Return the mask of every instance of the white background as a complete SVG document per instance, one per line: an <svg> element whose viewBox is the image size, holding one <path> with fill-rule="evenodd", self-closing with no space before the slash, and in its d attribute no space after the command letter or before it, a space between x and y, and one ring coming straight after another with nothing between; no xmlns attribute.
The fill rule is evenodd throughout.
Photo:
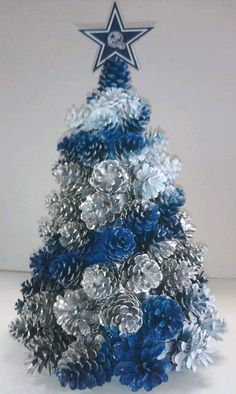
<svg viewBox="0 0 236 394"><path fill-rule="evenodd" d="M160 126L169 132L170 150L182 158L183 169L180 181L187 193L187 206L198 228L196 239L208 243L207 272L211 277L236 277L235 218L236 186L235 178L236 116L236 4L235 0L222 1L216 0L119 0L119 5L126 24L155 24L156 28L134 45L142 71L132 71L133 83L140 94L149 99L153 109L152 122L153 127ZM92 67L97 48L95 44L77 31L78 26L104 26L113 2L102 0L0 0L0 87L0 119L1 145L0 159L1 191L0 248L1 252L0 269L26 270L28 266L28 255L40 245L37 233L37 220L46 213L44 206L44 197L54 186L50 170L57 157L56 143L64 131L64 117L66 109L73 103L79 105L83 103L88 92L97 85L98 73L92 73Z"/></svg>

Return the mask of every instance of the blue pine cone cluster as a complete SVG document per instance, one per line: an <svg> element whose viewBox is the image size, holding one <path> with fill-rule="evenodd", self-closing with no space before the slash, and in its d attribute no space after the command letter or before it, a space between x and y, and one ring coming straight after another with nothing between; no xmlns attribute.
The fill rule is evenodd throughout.
<svg viewBox="0 0 236 394"><path fill-rule="evenodd" d="M10 324L10 332L14 338L21 341L29 351L29 372L47 370L56 375L61 385L80 390L101 386L117 375L121 384L129 386L132 392L142 388L149 391L167 381L169 373L173 370L180 371L185 368L195 371L199 365L207 366L212 360L210 354L210 340L221 340L226 328L224 320L218 317L216 308L208 287L203 265L205 247L194 243L192 239L195 230L188 212L184 210L185 197L182 189L175 184L181 168L179 160L166 152L166 135L160 130L153 131L149 126L151 108L132 88L127 64L115 56L104 64L99 81L99 87L87 99L85 104L78 109L74 106L66 115L67 133L58 144L59 159L52 171L58 187L45 199L49 217L40 220L39 231L43 246L30 257L31 278L23 283L21 289L22 296L16 303L17 318Z"/></svg>

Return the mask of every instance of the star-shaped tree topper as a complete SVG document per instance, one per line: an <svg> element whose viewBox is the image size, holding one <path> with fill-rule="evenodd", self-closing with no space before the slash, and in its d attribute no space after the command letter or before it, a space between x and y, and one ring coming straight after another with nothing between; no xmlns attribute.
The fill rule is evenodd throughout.
<svg viewBox="0 0 236 394"><path fill-rule="evenodd" d="M154 27L130 28L126 28L123 23L118 7L116 3L114 3L106 28L102 29L79 29L79 31L97 43L100 47L98 53L95 63L93 71L97 70L101 66L103 65L106 60L111 59L114 55L119 57L138 70L138 65L132 48L132 44L152 29Z"/></svg>

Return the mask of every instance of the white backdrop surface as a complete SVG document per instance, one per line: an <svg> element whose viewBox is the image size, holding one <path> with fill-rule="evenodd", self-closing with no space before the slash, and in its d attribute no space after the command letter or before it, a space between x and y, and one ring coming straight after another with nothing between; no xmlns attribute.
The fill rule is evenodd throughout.
<svg viewBox="0 0 236 394"><path fill-rule="evenodd" d="M209 247L206 269L210 277L236 277L235 218L236 184L235 168L236 132L235 128L236 96L236 2L213 0L166 0L119 0L118 4L126 24L155 22L156 28L134 45L142 71L132 71L133 84L140 94L148 99L152 106L152 125L161 127L168 131L170 152L178 154L182 161L183 169L179 182L185 189L187 196L187 206L198 229L195 239L204 241ZM37 233L37 220L46 213L43 197L55 187L50 169L57 157L56 144L65 129L64 124L65 111L73 104L81 105L92 88L96 87L99 73L91 73L97 46L77 31L78 26L104 26L112 5L111 0L0 0L0 131L1 135L0 158L1 194L0 245L1 251L0 268L14 270L28 270L28 255L40 245Z"/></svg>

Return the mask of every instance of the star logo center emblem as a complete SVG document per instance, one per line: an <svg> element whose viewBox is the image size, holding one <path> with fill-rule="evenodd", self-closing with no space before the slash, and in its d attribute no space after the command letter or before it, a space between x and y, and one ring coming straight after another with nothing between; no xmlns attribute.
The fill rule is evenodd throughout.
<svg viewBox="0 0 236 394"><path fill-rule="evenodd" d="M99 45L99 49L93 70L94 71L104 64L106 60L110 59L115 56L117 56L138 70L138 64L132 46L132 44L144 35L150 31L154 27L127 28L125 27L119 11L118 7L116 3L114 3L106 28L102 29L79 29L79 31L91 39Z"/></svg>

